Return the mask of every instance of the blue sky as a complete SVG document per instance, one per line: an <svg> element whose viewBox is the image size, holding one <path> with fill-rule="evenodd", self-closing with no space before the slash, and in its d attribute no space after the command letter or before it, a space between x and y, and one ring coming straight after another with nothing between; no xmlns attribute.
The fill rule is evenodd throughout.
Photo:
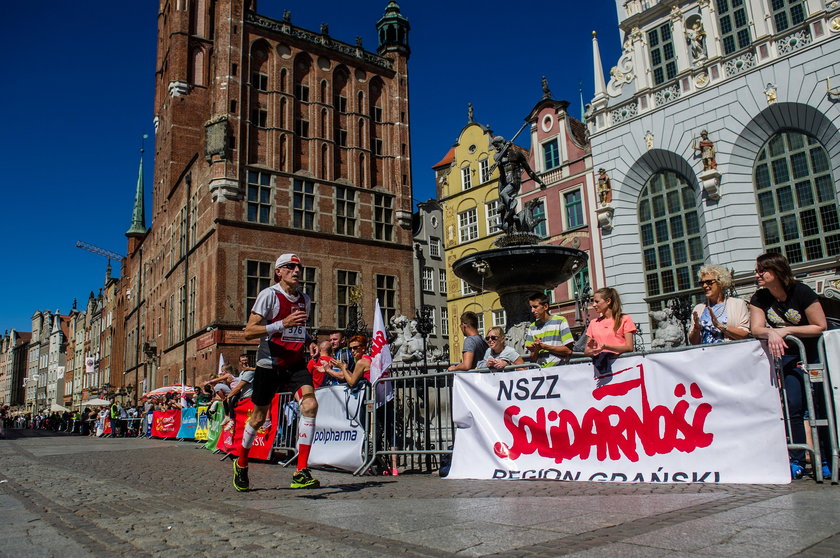
<svg viewBox="0 0 840 558"><path fill-rule="evenodd" d="M90 292L102 287L107 259L74 247L78 240L124 254L137 176L140 136L153 133L153 96L156 49L157 0L109 2L46 0L5 3L0 34L6 80L0 91L0 106L5 107L6 134L0 154L0 240L0 330L29 331L31 315L38 309L68 312L75 297L82 308ZM541 97L540 77L546 75L554 98L569 100L572 115L579 118L579 82L587 103L594 94L590 31L597 30L605 70L616 63L620 49L615 4L612 0L584 2L521 1L515 4L493 0L483 3L402 0L399 5L411 24L409 73L414 197L417 202L434 197L433 165L443 157L467 121L467 103L473 103L476 120L508 138L517 131L526 115ZM352 44L359 35L367 49L376 50L375 23L384 12L385 0L350 4L345 1L327 0L296 4L287 0L258 0L258 13L281 20L284 9L290 9L293 24L313 30L328 22L332 37ZM153 136L146 143L147 208L151 200Z"/></svg>

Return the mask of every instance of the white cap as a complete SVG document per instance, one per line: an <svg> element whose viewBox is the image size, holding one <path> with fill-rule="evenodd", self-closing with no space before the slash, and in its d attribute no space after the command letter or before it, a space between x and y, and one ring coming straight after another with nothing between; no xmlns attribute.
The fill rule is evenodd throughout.
<svg viewBox="0 0 840 558"><path fill-rule="evenodd" d="M300 259L297 255L291 253L282 254L276 261L275 266L276 269L286 264L293 263L298 264L302 266L302 263Z"/></svg>

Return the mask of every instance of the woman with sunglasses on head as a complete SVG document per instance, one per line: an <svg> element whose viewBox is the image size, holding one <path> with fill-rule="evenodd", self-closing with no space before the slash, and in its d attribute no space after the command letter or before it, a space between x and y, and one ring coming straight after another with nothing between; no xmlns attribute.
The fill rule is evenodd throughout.
<svg viewBox="0 0 840 558"><path fill-rule="evenodd" d="M707 300L695 306L692 313L693 323L688 336L689 342L694 345L701 344L709 344L744 339L750 334L750 311L745 301L736 297L728 297L725 292L732 286L732 273L721 265L705 265L699 270L698 275L700 285L703 290Z"/></svg>
<svg viewBox="0 0 840 558"><path fill-rule="evenodd" d="M524 364L523 358L511 347L506 346L505 341L505 335L500 327L492 327L485 338L488 348L482 360L477 365L478 368L487 368L500 370L510 365L517 364Z"/></svg>
<svg viewBox="0 0 840 558"><path fill-rule="evenodd" d="M787 259L779 253L764 253L757 258L755 272L756 282L759 288L751 300L751 332L754 337L767 340L768 348L773 357L780 358L787 400L792 443L805 443L806 439L803 414L805 405L803 380L800 362L818 362L817 341L827 326L825 314L816 294L811 288L795 279ZM790 450L791 474L794 479L804 476L805 450ZM789 335L802 339L807 355L800 355L796 346L789 347L784 338ZM830 476L830 469L823 462L823 476ZM827 433L820 440L825 441L828 437ZM824 459L831 453L823 453ZM827 448L820 448L825 452Z"/></svg>
<svg viewBox="0 0 840 558"><path fill-rule="evenodd" d="M338 368L344 376L344 379L348 385L352 387L362 378L369 381L370 377L371 357L365 353L368 343L367 337L362 335L357 335L349 339L348 347L355 361L354 367L352 371L349 370L346 363L342 360L333 359L331 363L333 367Z"/></svg>
<svg viewBox="0 0 840 558"><path fill-rule="evenodd" d="M631 317L622 313L620 298L615 288L606 287L597 290L593 296L592 308L598 313L599 317L591 321L587 327L586 334L589 339L585 349L585 355L593 357L593 364L600 375L611 373L612 362L622 353L631 352L634 348L633 336L637 328Z"/></svg>

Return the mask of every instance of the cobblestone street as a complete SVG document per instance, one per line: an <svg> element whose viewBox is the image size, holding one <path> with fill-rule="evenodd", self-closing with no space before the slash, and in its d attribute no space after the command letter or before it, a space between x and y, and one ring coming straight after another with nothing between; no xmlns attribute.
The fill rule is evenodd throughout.
<svg viewBox="0 0 840 558"><path fill-rule="evenodd" d="M8 440L0 440L0 555L12 557L45 556L73 557L127 555L176 557L245 555L414 556L681 556L840 556L840 487L803 480L787 486L700 485L628 485L535 481L508 482L447 480L431 474L357 478L347 474L316 471L323 488L305 491L287 489L292 470L256 462L251 468L251 493L237 493L230 484L230 464L191 443L140 439L97 439L12 431Z"/></svg>

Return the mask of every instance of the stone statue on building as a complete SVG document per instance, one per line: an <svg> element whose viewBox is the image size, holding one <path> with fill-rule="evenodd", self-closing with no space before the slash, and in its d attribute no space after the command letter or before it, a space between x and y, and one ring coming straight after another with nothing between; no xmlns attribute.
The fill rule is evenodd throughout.
<svg viewBox="0 0 840 558"><path fill-rule="evenodd" d="M499 212L499 218L502 230L507 234L518 232L533 232L533 230L525 231L519 231L516 226L517 222L523 223L527 221L527 216L521 215L517 221L517 197L520 191L523 172L542 188L546 188L544 184L531 168L525 155L510 142L499 136L495 136L491 142L492 147L496 150L494 167L498 166L500 170L498 187L500 207Z"/></svg>
<svg viewBox="0 0 840 558"><path fill-rule="evenodd" d="M544 76L542 76L541 81L542 88L543 94L543 99L550 99L551 97L551 93L548 84L547 78Z"/></svg>
<svg viewBox="0 0 840 558"><path fill-rule="evenodd" d="M598 172L597 191L599 202L602 206L609 204L612 200L611 181L604 168L599 168Z"/></svg>
<svg viewBox="0 0 840 558"><path fill-rule="evenodd" d="M716 159L715 157L716 153L713 142L708 138L708 133L705 129L700 132L701 140L697 145L693 144L692 147L695 151L699 151L702 159L703 167L705 171L717 169Z"/></svg>
<svg viewBox="0 0 840 558"><path fill-rule="evenodd" d="M470 123L474 123L474 111L472 103L468 103L468 122Z"/></svg>
<svg viewBox="0 0 840 558"><path fill-rule="evenodd" d="M705 40L706 40L706 34L703 28L702 24L699 20L686 30L686 38L690 51L692 61L697 62L704 60L707 56Z"/></svg>

